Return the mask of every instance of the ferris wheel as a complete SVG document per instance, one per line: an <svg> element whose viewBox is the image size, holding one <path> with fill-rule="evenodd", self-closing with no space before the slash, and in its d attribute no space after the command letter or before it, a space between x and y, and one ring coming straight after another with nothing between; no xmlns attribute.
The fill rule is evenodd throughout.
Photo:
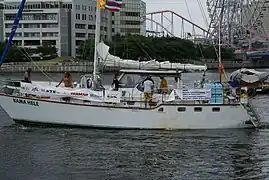
<svg viewBox="0 0 269 180"><path fill-rule="evenodd" d="M210 18L209 26L209 30L210 34L208 34L208 38L219 37L219 27L220 29L220 34L222 43L235 44L238 40L243 39L251 37L251 38L264 37L266 36L266 29L264 25L267 22L264 18L266 13L269 13L269 0L207 0L206 2L207 10L209 14L209 20Z"/></svg>

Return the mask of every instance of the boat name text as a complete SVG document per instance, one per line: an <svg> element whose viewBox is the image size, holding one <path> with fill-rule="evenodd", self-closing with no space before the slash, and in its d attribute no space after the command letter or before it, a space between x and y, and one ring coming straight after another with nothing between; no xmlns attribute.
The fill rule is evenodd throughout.
<svg viewBox="0 0 269 180"><path fill-rule="evenodd" d="M25 104L35 106L39 106L39 103L36 101L22 99L18 99L14 98L13 101L15 103Z"/></svg>

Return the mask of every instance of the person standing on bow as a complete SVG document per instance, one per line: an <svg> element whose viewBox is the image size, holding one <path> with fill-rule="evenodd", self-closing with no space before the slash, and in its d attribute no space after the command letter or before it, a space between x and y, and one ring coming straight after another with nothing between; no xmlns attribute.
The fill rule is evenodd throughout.
<svg viewBox="0 0 269 180"><path fill-rule="evenodd" d="M28 68L26 72L24 74L24 82L31 83L31 75L32 69L30 68Z"/></svg>

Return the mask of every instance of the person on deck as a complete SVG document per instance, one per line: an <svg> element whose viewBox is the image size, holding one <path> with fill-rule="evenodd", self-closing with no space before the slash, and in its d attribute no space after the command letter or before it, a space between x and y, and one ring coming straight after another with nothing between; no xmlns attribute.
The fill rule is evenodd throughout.
<svg viewBox="0 0 269 180"><path fill-rule="evenodd" d="M144 89L144 93L145 107L146 109L147 107L147 99L149 102L149 106L151 106L152 100L153 91L154 87L154 81L152 80L150 76L149 76L144 80L143 85Z"/></svg>
<svg viewBox="0 0 269 180"><path fill-rule="evenodd" d="M125 88L132 88L135 84L132 78L130 77L132 76L127 76L127 81L125 85Z"/></svg>
<svg viewBox="0 0 269 180"><path fill-rule="evenodd" d="M31 83L31 75L32 69L30 68L28 68L26 72L24 74L24 81L28 83Z"/></svg>
<svg viewBox="0 0 269 180"><path fill-rule="evenodd" d="M117 72L114 76L113 80L112 85L114 91L118 91L120 87L120 83L118 79L118 75Z"/></svg>
<svg viewBox="0 0 269 180"><path fill-rule="evenodd" d="M62 82L64 82L64 87L66 87L73 88L73 84L71 74L67 72L65 72L63 78L62 79L56 87L59 87Z"/></svg>
<svg viewBox="0 0 269 180"><path fill-rule="evenodd" d="M161 80L159 90L160 88L160 93L163 94L169 93L168 92L168 85L166 79L164 77L160 77Z"/></svg>

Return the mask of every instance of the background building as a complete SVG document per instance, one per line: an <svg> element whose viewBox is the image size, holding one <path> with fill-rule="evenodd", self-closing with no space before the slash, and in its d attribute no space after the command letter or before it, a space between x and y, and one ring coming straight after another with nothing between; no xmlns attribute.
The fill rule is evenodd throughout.
<svg viewBox="0 0 269 180"><path fill-rule="evenodd" d="M27 0L25 6L23 14L15 36L14 35L13 42L19 46L28 47L34 49L45 43L53 45L58 49L58 56L76 56L77 49L81 42L89 38L94 38L95 29L96 9L96 0L50 0L46 1L34 0ZM107 11L102 11L101 16L101 35L103 40L110 40L112 36L118 33L124 35L127 33L146 34L145 20L146 12L146 4L140 0L127 0L124 4L121 12L112 13ZM14 19L21 1L19 0L5 0L1 2L0 21L0 41L4 41L9 37Z"/></svg>
<svg viewBox="0 0 269 180"><path fill-rule="evenodd" d="M114 35L118 34L122 35L131 34L137 34L146 35L146 3L140 0L123 0L123 4L120 12L118 12L112 13L112 34Z"/></svg>

